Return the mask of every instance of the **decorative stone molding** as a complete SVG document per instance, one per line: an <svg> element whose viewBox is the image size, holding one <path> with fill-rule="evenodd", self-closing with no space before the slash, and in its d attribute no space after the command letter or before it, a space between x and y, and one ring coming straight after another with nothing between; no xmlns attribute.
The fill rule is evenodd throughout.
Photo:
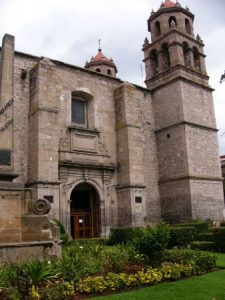
<svg viewBox="0 0 225 300"><path fill-rule="evenodd" d="M48 214L50 212L51 208L51 203L46 199L38 199L34 204L33 202L32 209L32 210L35 214L40 215Z"/></svg>
<svg viewBox="0 0 225 300"><path fill-rule="evenodd" d="M7 109L8 108L13 104L14 100L12 99L8 101L0 110L0 115L2 115Z"/></svg>

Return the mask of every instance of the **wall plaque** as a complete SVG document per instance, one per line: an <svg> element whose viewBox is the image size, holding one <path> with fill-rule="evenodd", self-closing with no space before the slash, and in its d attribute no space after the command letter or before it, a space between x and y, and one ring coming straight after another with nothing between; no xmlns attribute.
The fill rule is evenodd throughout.
<svg viewBox="0 0 225 300"><path fill-rule="evenodd" d="M6 165L10 166L11 164L11 151L9 150L1 150L0 148L0 165Z"/></svg>

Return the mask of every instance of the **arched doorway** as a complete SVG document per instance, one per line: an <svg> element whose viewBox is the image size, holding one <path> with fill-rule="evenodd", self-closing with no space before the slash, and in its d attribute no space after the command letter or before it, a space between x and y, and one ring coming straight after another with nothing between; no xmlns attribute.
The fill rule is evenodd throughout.
<svg viewBox="0 0 225 300"><path fill-rule="evenodd" d="M90 184L86 183L82 183L75 187L71 194L70 200L71 200L70 204L71 226L71 236L75 239L87 238L98 237L100 232L100 217L99 202L99 198L97 193L95 189Z"/></svg>

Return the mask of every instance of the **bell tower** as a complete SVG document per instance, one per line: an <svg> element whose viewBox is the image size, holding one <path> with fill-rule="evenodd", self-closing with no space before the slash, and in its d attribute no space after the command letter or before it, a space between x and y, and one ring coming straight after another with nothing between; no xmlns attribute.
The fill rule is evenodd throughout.
<svg viewBox="0 0 225 300"><path fill-rule="evenodd" d="M166 0L156 12L152 11L148 21L148 29L151 34L151 44L146 37L143 47L146 72L146 86L152 91L152 95L156 126L155 131L157 142L159 170L159 183L162 218L172 223L194 219L203 219L222 220L224 207L217 133L212 95L213 89L209 86L205 63L205 56L203 50L204 45L199 35L195 36L193 26L194 16L187 7L183 8L179 3Z"/></svg>

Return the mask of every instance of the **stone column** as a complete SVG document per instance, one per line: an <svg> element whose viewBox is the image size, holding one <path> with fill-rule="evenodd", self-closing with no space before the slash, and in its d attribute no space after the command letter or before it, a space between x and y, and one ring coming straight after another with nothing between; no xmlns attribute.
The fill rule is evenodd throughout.
<svg viewBox="0 0 225 300"><path fill-rule="evenodd" d="M200 53L200 58L199 56L200 62L200 66L201 72L203 75L207 75L206 67L205 60L205 55Z"/></svg>
<svg viewBox="0 0 225 300"><path fill-rule="evenodd" d="M0 180L11 180L16 177L16 174L13 174L13 118L13 110L14 78L14 37L10 35L6 34L3 39L1 53L0 76Z"/></svg>
<svg viewBox="0 0 225 300"><path fill-rule="evenodd" d="M163 72L164 70L165 72L166 67L165 69L164 55L163 51L159 51L158 54L159 69L159 73Z"/></svg>
<svg viewBox="0 0 225 300"><path fill-rule="evenodd" d="M179 65L184 65L184 60L183 49L182 45L181 45L177 43L172 43L174 44L169 45L170 63L171 67L173 67Z"/></svg>

